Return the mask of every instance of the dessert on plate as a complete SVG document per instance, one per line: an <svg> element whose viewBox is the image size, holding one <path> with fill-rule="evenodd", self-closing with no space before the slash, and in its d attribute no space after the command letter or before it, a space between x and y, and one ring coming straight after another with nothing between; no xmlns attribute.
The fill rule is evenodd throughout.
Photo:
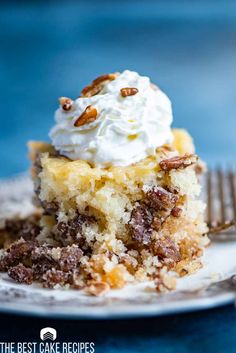
<svg viewBox="0 0 236 353"><path fill-rule="evenodd" d="M199 199L200 190L199 175L203 171L202 164L195 153L192 138L184 129L171 129L172 117L171 102L167 96L146 77L127 70L121 73L108 74L99 77L82 90L80 97L74 100L62 96L59 100L60 105L55 114L56 123L50 132L51 143L41 142L30 142L29 146L32 163L32 177L34 184L34 196L35 212L26 219L6 220L1 239L2 249L0 264L0 269L7 272L11 278L20 283L40 282L46 287L64 286L78 289L85 288L88 293L96 295L102 294L113 288L122 288L125 284L154 280L158 291L174 290L176 277L191 274L201 267L201 257L204 247L208 244L207 229L204 219L205 204Z"/></svg>

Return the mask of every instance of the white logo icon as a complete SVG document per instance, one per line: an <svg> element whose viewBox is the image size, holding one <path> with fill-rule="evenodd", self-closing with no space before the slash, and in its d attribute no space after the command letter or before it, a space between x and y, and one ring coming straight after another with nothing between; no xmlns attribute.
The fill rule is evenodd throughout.
<svg viewBox="0 0 236 353"><path fill-rule="evenodd" d="M49 340L54 341L57 337L57 331L53 328L48 327L41 329L40 334L41 341L42 340Z"/></svg>

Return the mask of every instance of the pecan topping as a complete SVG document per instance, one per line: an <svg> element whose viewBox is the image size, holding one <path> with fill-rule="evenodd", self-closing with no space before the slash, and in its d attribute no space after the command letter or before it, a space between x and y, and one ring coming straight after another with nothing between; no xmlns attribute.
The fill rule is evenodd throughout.
<svg viewBox="0 0 236 353"><path fill-rule="evenodd" d="M185 168L197 162L198 158L196 155L192 154L187 154L183 156L175 156L171 158L163 160L159 163L160 166L162 170L167 171L169 171L173 169Z"/></svg>
<svg viewBox="0 0 236 353"><path fill-rule="evenodd" d="M175 206L172 210L171 213L171 215L177 218L181 216L182 210L180 207Z"/></svg>
<svg viewBox="0 0 236 353"><path fill-rule="evenodd" d="M8 274L12 279L18 283L31 284L32 284L33 278L33 274L32 269L26 267L22 264L21 263L16 266L12 267L8 270Z"/></svg>
<svg viewBox="0 0 236 353"><path fill-rule="evenodd" d="M70 274L54 268L52 268L45 273L43 274L42 279L44 287L52 288L58 285L64 286L65 284L69 283L70 279Z"/></svg>
<svg viewBox="0 0 236 353"><path fill-rule="evenodd" d="M64 272L68 272L73 270L79 267L79 262L83 254L82 250L76 245L69 246L60 248L53 248L45 244L38 247L32 252L31 260L33 265L34 274L38 276L46 272L50 269L54 268Z"/></svg>
<svg viewBox="0 0 236 353"><path fill-rule="evenodd" d="M73 102L73 100L67 97L60 97L59 100L59 102L61 106L64 111L68 111L72 108Z"/></svg>
<svg viewBox="0 0 236 353"><path fill-rule="evenodd" d="M138 93L138 89L136 88L129 87L125 87L125 88L120 89L121 96L123 97L132 96Z"/></svg>
<svg viewBox="0 0 236 353"><path fill-rule="evenodd" d="M109 284L105 282L91 281L88 287L85 289L88 294L95 296L101 296L107 293L110 289L110 288Z"/></svg>
<svg viewBox="0 0 236 353"><path fill-rule="evenodd" d="M161 187L155 187L147 192L144 198L137 207L134 208L131 213L131 218L129 224L132 238L138 242L144 244L149 244L151 241L152 231L157 231L161 228L162 224L170 215L175 206L179 196L168 191Z"/></svg>
<svg viewBox="0 0 236 353"><path fill-rule="evenodd" d="M92 122L96 120L97 116L97 112L96 107L95 109L92 105L88 105L90 106L87 106L84 112L78 117L74 123L75 128L76 127L79 127Z"/></svg>
<svg viewBox="0 0 236 353"><path fill-rule="evenodd" d="M101 91L105 85L116 78L118 74L117 73L114 73L110 74L106 74L101 76L97 78L89 85L84 88L81 93L82 93L81 97L90 97L95 95Z"/></svg>
<svg viewBox="0 0 236 353"><path fill-rule="evenodd" d="M136 207L136 208L132 210L130 223L132 234L132 238L137 241L144 244L148 244L150 241L151 236L152 232L152 224L153 218L152 214L145 205L141 205Z"/></svg>
<svg viewBox="0 0 236 353"><path fill-rule="evenodd" d="M60 257L59 262L60 269L64 272L68 272L72 270L77 268L78 265L79 267L79 262L83 254L82 250L76 245L71 245L73 246L68 246L61 249L61 253Z"/></svg>
<svg viewBox="0 0 236 353"><path fill-rule="evenodd" d="M86 226L94 221L93 217L86 215L78 214L77 216L67 222L60 222L56 225L56 229L55 231L57 240L66 245L70 243L72 238L74 244L79 244L77 245L83 246L85 241L84 237L82 235L82 229L83 225Z"/></svg>
<svg viewBox="0 0 236 353"><path fill-rule="evenodd" d="M161 187L155 187L155 188L147 192L145 202L150 207L157 210L165 210L172 209L175 205L178 199L178 196L168 191Z"/></svg>
<svg viewBox="0 0 236 353"><path fill-rule="evenodd" d="M39 234L41 229L37 222L38 221L36 217L31 217L21 220L6 220L5 225L5 229L13 239L18 239L22 238L25 240L34 240L38 234Z"/></svg>
<svg viewBox="0 0 236 353"><path fill-rule="evenodd" d="M45 244L35 248L32 252L31 257L32 267L34 275L36 279L40 279L42 275L48 271L49 270L56 266L56 262L52 257L52 247Z"/></svg>
<svg viewBox="0 0 236 353"><path fill-rule="evenodd" d="M30 255L34 249L36 245L36 242L30 241L21 241L19 242L13 243L10 248L6 251L3 257L0 262L0 271L4 271L8 269L13 266L15 266L27 259Z"/></svg>
<svg viewBox="0 0 236 353"><path fill-rule="evenodd" d="M164 259L167 258L177 262L181 260L181 256L180 253L172 239L168 236L166 236L155 241L153 245L153 250L154 254L158 256L160 259Z"/></svg>

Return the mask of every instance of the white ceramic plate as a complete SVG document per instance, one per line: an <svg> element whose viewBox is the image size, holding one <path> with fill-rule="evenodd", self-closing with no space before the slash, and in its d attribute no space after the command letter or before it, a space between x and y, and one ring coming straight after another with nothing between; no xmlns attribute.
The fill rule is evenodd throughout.
<svg viewBox="0 0 236 353"><path fill-rule="evenodd" d="M104 297L90 297L81 291L57 289L58 290L43 289L36 285L29 286L16 284L8 278L6 274L1 274L0 287L0 312L24 314L35 316L77 318L118 318L161 315L198 310L233 303L236 291L236 277L231 278L236 274L236 241L232 242L214 243L206 250L204 257L204 267L196 274L179 279L176 291L165 294L156 294L152 282L129 286L121 290L113 290ZM23 175L12 179L0 182L0 225L5 217L11 217L19 213L25 215L33 209L30 200L32 193L32 186L28 177Z"/></svg>

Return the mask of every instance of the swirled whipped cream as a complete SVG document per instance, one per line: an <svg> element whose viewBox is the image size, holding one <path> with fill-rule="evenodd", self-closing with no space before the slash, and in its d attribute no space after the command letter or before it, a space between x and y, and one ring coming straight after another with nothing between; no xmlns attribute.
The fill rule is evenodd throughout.
<svg viewBox="0 0 236 353"><path fill-rule="evenodd" d="M170 126L172 122L172 114L171 103L168 97L158 88L151 84L149 77L140 76L137 72L125 70L114 79L105 81L100 91L77 98L75 101L71 101L71 106L62 106L56 111L55 116L56 123L50 132L53 146L63 155L73 160L81 159L85 160L98 167L119 166L126 166L137 162L150 155L154 155L156 148L164 144L172 142L173 138ZM95 109L96 117L91 118L86 121L85 116L86 108L90 106L87 110ZM129 90L122 91L123 88L132 88L132 96ZM79 125L78 121L83 121Z"/></svg>

